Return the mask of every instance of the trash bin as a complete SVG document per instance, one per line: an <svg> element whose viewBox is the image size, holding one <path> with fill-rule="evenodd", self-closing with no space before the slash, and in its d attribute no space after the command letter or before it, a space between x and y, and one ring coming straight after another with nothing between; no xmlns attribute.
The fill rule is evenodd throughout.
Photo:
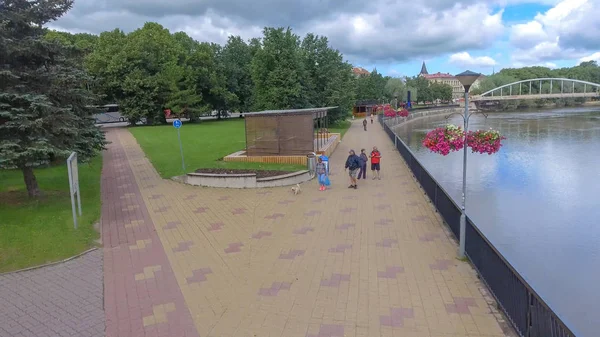
<svg viewBox="0 0 600 337"><path fill-rule="evenodd" d="M316 173L315 171L316 169L316 154L314 153L312 153L307 155L307 169L313 177Z"/></svg>

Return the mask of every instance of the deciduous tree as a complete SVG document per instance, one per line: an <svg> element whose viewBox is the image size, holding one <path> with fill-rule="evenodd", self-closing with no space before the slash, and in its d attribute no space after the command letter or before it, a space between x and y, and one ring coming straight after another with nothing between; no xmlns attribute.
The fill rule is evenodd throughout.
<svg viewBox="0 0 600 337"><path fill-rule="evenodd" d="M443 83L434 82L429 85L430 97L429 101L439 100L437 99L444 101L450 101L452 98L453 89L450 85Z"/></svg>
<svg viewBox="0 0 600 337"><path fill-rule="evenodd" d="M290 28L264 28L260 48L256 49L251 66L252 79L254 84L253 93L255 110L303 108L302 89L302 82L305 77L305 68L299 48L300 43L299 38Z"/></svg>
<svg viewBox="0 0 600 337"><path fill-rule="evenodd" d="M226 89L237 97L237 104L231 108L245 112L250 111L252 104L252 92L253 86L251 70L252 56L251 46L238 36L230 36L227 43L221 51L220 56L220 61L223 67L223 74L225 78Z"/></svg>

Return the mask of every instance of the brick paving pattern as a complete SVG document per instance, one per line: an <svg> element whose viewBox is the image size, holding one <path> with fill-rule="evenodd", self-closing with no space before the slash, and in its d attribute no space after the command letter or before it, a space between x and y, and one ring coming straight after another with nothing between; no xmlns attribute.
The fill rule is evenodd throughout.
<svg viewBox="0 0 600 337"><path fill-rule="evenodd" d="M106 337L153 336L198 336L174 274L148 209L157 214L169 213L172 207L164 202L168 199L154 186L161 184L154 170L144 164L146 161L142 152L138 150L135 154L126 154L127 147L122 144L121 137L131 137L126 129L111 129L107 134L107 140L111 142L104 154L104 162L102 176L102 213L101 217L104 258L104 282L106 329ZM181 240L177 245L168 249L175 251L187 251L194 242ZM176 230L181 223L175 220L163 223L163 227ZM201 281L201 276L197 272L189 274L189 279L193 282ZM156 206L150 206L144 198L156 202Z"/></svg>
<svg viewBox="0 0 600 337"><path fill-rule="evenodd" d="M505 336L474 272L468 264L456 260L456 244L451 240L439 217L411 177L410 172L378 125L365 133L356 121L331 159L332 189L321 193L315 180L302 185L302 193L294 196L287 187L258 190L235 190L193 187L160 178L129 132L123 129L109 130L110 149L105 155L103 182L103 229L107 336L296 337L373 337L378 336L461 337ZM343 166L348 149L369 149L376 144L383 153L381 181L360 180L358 190L349 190ZM175 146L173 160L178 160Z"/></svg>
<svg viewBox="0 0 600 337"><path fill-rule="evenodd" d="M98 337L104 336L105 324L103 306L102 264L103 260L102 250L94 250L75 259L63 263L21 272L0 275L0 337L50 337L75 336Z"/></svg>

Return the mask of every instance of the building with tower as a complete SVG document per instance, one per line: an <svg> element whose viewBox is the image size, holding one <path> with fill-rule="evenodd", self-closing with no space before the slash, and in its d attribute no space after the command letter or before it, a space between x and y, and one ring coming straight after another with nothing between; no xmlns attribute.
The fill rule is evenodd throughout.
<svg viewBox="0 0 600 337"><path fill-rule="evenodd" d="M439 83L446 84L452 87L452 95L453 99L459 99L464 97L464 88L460 82L455 76L448 73L442 73L438 72L433 74L429 74L426 65L424 61L422 64L421 70L418 76L423 77L429 81L429 83ZM477 87L484 76L482 75L479 79L478 78L472 86L472 88Z"/></svg>

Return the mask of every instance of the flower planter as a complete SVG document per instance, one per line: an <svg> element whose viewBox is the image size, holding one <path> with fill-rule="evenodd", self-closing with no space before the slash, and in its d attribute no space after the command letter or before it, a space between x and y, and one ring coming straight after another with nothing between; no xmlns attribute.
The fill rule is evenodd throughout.
<svg viewBox="0 0 600 337"><path fill-rule="evenodd" d="M489 155L493 154L499 151L501 146L502 146L501 141L507 137L502 136L497 130L487 130L469 131L467 135L467 146L471 148L473 153L474 152L483 154L486 153Z"/></svg>
<svg viewBox="0 0 600 337"><path fill-rule="evenodd" d="M440 127L428 132L422 144L431 151L446 156L451 152L461 150L464 146L464 142L465 134L461 127L453 125L447 125L444 127Z"/></svg>

